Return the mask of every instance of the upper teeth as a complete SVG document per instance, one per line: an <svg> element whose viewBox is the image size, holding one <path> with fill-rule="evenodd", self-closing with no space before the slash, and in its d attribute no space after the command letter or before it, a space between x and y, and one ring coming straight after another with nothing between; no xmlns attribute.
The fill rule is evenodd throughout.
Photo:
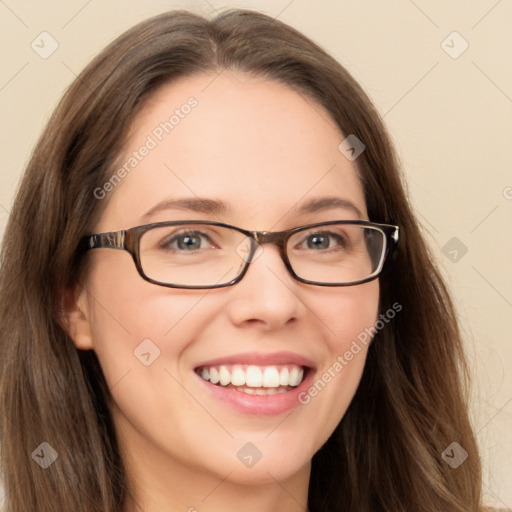
<svg viewBox="0 0 512 512"><path fill-rule="evenodd" d="M231 366L225 365L215 366L203 367L197 371L203 379L212 383L224 386L231 384L237 387L241 386L275 388L282 386L289 386L296 387L302 382L304 371L301 367L294 365L265 366L263 367L252 365L235 365Z"/></svg>

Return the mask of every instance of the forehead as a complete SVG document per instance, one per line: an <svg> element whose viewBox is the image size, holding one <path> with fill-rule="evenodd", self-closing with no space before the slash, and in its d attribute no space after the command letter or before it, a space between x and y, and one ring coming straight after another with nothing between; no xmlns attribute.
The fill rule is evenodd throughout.
<svg viewBox="0 0 512 512"><path fill-rule="evenodd" d="M337 197L353 203L366 216L366 205L356 166L339 151L338 146L345 137L325 109L310 98L281 83L264 78L225 70L219 74L202 74L184 78L160 88L146 103L133 122L125 150L111 173L121 179L113 179L106 195L108 203L100 222L99 230L123 229L146 222L187 218L183 211L160 211L154 219L143 221L144 214L163 201L186 198L205 198L225 203L226 209L213 212L217 220L241 223L248 229L269 229L279 223L294 225L294 214L301 205L320 197ZM353 211L346 218L355 217Z"/></svg>

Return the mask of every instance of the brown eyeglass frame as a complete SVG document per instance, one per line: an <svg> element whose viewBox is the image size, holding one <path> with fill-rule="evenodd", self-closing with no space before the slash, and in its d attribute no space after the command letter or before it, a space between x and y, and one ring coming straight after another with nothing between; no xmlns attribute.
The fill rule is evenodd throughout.
<svg viewBox="0 0 512 512"><path fill-rule="evenodd" d="M218 222L192 220L194 221L171 221L147 224L120 231L95 234L85 236L80 240L79 251L84 253L92 249L107 248L124 250L131 254L138 272L144 280L157 285L171 288L188 289L211 289L231 286L241 281L246 273L259 245L266 244L274 244L279 248L281 257L287 269L293 278L301 283L319 286L337 287L358 285L374 280L380 275L386 263L397 247L400 237L400 228L395 225L385 224L359 220L345 220L316 223L276 232L260 231L251 231L227 224ZM149 277L145 274L140 261L140 239L144 233L156 227L186 225L195 225L193 224L215 226L227 228L240 232L251 240L251 247L243 267L238 275L227 283L203 286L196 286L178 285L160 282ZM285 250L288 239L297 232L321 226L336 225L354 225L372 228L380 231L385 235L386 244L379 268L369 277L349 283L330 283L318 282L304 279L297 275L293 269Z"/></svg>

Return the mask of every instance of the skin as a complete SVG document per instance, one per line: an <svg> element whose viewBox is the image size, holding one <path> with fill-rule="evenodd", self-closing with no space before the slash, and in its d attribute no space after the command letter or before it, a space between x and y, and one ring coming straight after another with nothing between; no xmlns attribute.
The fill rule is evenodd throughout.
<svg viewBox="0 0 512 512"><path fill-rule="evenodd" d="M328 288L298 283L288 273L275 246L266 244L242 281L235 286L213 290L180 290L158 286L141 279L128 252L104 249L88 252L89 268L69 315L69 331L78 349L96 351L113 396L112 409L121 449L135 495L143 511L303 511L306 507L311 458L340 422L357 388L364 366L367 348L362 349L314 399L276 417L243 414L209 397L194 370L199 362L233 354L290 351L312 359L319 375L343 355L360 332L374 323L378 315L379 280L356 286ZM313 198L335 196L352 201L367 219L365 200L355 164L346 159L337 147L344 138L324 109L281 83L225 70L220 76L201 74L162 87L134 120L123 161L144 144L148 135L193 95L199 103L108 195L106 208L94 232L116 231L147 223L171 220L214 220L253 230L283 230L315 222L358 218L354 212L340 207L299 215L296 208ZM226 202L229 210L221 213L203 213L176 209L160 211L146 219L143 214L165 199L199 196ZM147 337L160 349L160 356L149 366L144 366L132 352ZM249 469L237 459L237 452L250 441L264 456ZM126 511L136 511L135 504L128 504Z"/></svg>

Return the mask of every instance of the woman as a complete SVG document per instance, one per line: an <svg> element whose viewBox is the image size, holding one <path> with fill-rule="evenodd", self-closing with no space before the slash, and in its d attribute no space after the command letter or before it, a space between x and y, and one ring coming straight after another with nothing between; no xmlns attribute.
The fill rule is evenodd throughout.
<svg viewBox="0 0 512 512"><path fill-rule="evenodd" d="M480 463L467 412L466 370L455 312L444 284L431 259L405 195L393 149L381 121L367 96L343 67L297 31L262 14L237 9L210 20L179 10L145 21L119 37L86 68L68 90L39 141L23 179L4 239L1 281L2 458L10 512L63 510L88 511L232 510L329 511L475 511L480 509Z"/></svg>

